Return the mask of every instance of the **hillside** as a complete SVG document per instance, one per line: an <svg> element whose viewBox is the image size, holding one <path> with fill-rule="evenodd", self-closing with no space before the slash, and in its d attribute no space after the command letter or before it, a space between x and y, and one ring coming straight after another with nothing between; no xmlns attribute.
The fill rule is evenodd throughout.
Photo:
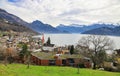
<svg viewBox="0 0 120 76"><path fill-rule="evenodd" d="M118 36L120 36L120 26L116 26L118 27L115 27L113 31L114 31L114 33Z"/></svg>
<svg viewBox="0 0 120 76"><path fill-rule="evenodd" d="M106 27L102 27L100 28L94 29L87 31L86 31L81 34L92 34L105 35L109 35L114 34L113 31L113 29L111 28Z"/></svg>
<svg viewBox="0 0 120 76"><path fill-rule="evenodd" d="M9 23L8 21L1 19L0 20L0 31L7 31L11 30L15 32L25 32L37 34L37 33L26 27L25 26L14 23Z"/></svg>
<svg viewBox="0 0 120 76"><path fill-rule="evenodd" d="M28 24L28 23L24 21L20 18L10 13L9 13L6 11L2 9L0 9L0 18L4 19L12 23L17 23L15 24L27 26Z"/></svg>
<svg viewBox="0 0 120 76"><path fill-rule="evenodd" d="M103 71L88 69L80 69L80 74L77 74L77 68L67 67L62 67L58 66L60 67L50 66L36 66L30 65L30 68L29 69L25 68L28 66L21 64L10 64L6 66L4 64L0 64L0 76L120 76L120 73L115 73L111 72Z"/></svg>
<svg viewBox="0 0 120 76"><path fill-rule="evenodd" d="M32 30L28 27L27 27L29 24L18 17L9 13L2 9L0 9L0 29L1 31L5 31L12 30L16 32L26 32L33 33L37 34L38 33Z"/></svg>
<svg viewBox="0 0 120 76"><path fill-rule="evenodd" d="M103 27L95 29L94 29L87 31L86 31L81 34L92 34L103 35L107 35L120 36L120 26L116 26L115 28Z"/></svg>

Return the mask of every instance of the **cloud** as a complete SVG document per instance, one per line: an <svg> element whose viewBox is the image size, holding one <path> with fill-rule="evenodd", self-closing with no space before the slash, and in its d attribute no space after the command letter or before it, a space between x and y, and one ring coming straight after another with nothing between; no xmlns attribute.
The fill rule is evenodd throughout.
<svg viewBox="0 0 120 76"><path fill-rule="evenodd" d="M57 26L59 24L90 24L98 22L113 23L115 23L120 22L120 9L119 11L120 5L120 0L0 0L0 8L2 8L13 14L17 15L19 17L28 22L31 22L35 20L40 20L44 22L45 23L52 24L50 25Z"/></svg>

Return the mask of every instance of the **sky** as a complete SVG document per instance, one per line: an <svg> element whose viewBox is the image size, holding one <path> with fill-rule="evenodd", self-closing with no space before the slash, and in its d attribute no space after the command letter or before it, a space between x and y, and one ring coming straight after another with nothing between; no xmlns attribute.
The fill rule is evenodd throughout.
<svg viewBox="0 0 120 76"><path fill-rule="evenodd" d="M87 25L95 23L120 23L120 0L0 0L0 7L8 12L13 14L30 23L36 20L40 20L41 21L44 23L50 24L54 26L56 26L60 24L66 24L64 25L74 24Z"/></svg>

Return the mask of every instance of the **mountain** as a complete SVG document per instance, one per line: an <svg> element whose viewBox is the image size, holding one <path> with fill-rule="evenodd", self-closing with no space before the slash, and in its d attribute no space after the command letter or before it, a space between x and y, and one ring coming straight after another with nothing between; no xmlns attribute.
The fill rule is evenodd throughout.
<svg viewBox="0 0 120 76"><path fill-rule="evenodd" d="M62 32L48 24L45 24L40 21L37 20L32 22L33 23L28 23L23 20L20 18L14 15L9 13L6 11L2 9L0 9L0 19L2 19L8 21L10 24L13 24L13 25L10 26L12 27L10 28L15 27L14 30L18 29L18 28L14 26L15 23L15 25L21 25L19 26L23 25L21 26L27 28L30 30L34 30L35 32L42 33L69 33L65 31L62 31ZM21 28L20 28L19 29L20 32L20 29L24 30ZM15 28L16 28L16 29L15 29Z"/></svg>
<svg viewBox="0 0 120 76"><path fill-rule="evenodd" d="M81 34L90 34L103 35L107 35L120 36L120 26L116 26L115 28L106 27L102 27L94 29L87 31L86 31Z"/></svg>
<svg viewBox="0 0 120 76"><path fill-rule="evenodd" d="M22 25L19 25L15 23L10 23L6 20L4 19L0 19L0 31L7 31L11 30L15 32L24 32L37 34L37 33Z"/></svg>
<svg viewBox="0 0 120 76"><path fill-rule="evenodd" d="M63 31L67 31L71 33L80 33L94 29L102 27L106 27L104 26L112 28L116 27L112 24L103 24L105 23L99 24L98 22L98 24L84 25L72 24L67 26L62 24L61 24L55 28L58 28L56 29Z"/></svg>
<svg viewBox="0 0 120 76"><path fill-rule="evenodd" d="M118 26L117 26L114 28L113 28L112 32L113 30L113 34L110 35L120 36L120 25Z"/></svg>
<svg viewBox="0 0 120 76"><path fill-rule="evenodd" d="M91 34L104 35L109 35L113 33L113 29L108 27L102 27L98 28L86 31L81 34Z"/></svg>
<svg viewBox="0 0 120 76"><path fill-rule="evenodd" d="M116 35L120 36L120 26L118 26L113 29L115 30L113 30Z"/></svg>
<svg viewBox="0 0 120 76"><path fill-rule="evenodd" d="M45 33L76 33L91 34L96 34L111 35L118 35L116 36L120 35L120 26L116 26L113 24L98 23L89 25L85 25L73 24L67 26L62 24L58 25L60 26L54 27L48 24L44 24L43 22L37 20L32 22L33 23L28 23L23 20L20 18L14 15L9 13L6 11L2 9L0 9L0 30L3 31L8 30L12 30L18 32L32 32L36 33L34 32Z"/></svg>
<svg viewBox="0 0 120 76"><path fill-rule="evenodd" d="M12 30L18 32L27 32L36 33L36 32L32 30L28 27L26 27L30 24L24 21L18 17L14 15L9 13L6 11L2 9L0 9L0 29L1 31L5 31Z"/></svg>
<svg viewBox="0 0 120 76"><path fill-rule="evenodd" d="M30 23L29 27L34 30L40 33L64 33L66 32L62 32L48 24L45 24L38 20L35 20L37 21L32 21L34 22Z"/></svg>
<svg viewBox="0 0 120 76"><path fill-rule="evenodd" d="M58 30L62 31L66 31L70 33L80 33L85 29L82 29L81 27L69 26L68 26L61 24L55 28L59 29Z"/></svg>
<svg viewBox="0 0 120 76"><path fill-rule="evenodd" d="M6 11L2 9L0 9L0 18L5 19L11 23L16 23L17 24L26 26L29 25L29 24L18 17L14 15L9 13Z"/></svg>

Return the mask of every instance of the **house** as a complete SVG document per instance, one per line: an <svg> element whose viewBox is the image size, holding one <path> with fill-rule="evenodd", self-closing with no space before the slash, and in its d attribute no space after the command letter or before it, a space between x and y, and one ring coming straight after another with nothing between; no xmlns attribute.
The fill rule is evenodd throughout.
<svg viewBox="0 0 120 76"><path fill-rule="evenodd" d="M49 64L49 60L47 59L41 59L41 65L48 66Z"/></svg>
<svg viewBox="0 0 120 76"><path fill-rule="evenodd" d="M46 66L51 64L52 66L52 61L50 60L56 60L53 58L53 54L51 53L39 52L40 53L36 52L31 54L31 59L34 64L38 65L42 65Z"/></svg>
<svg viewBox="0 0 120 76"><path fill-rule="evenodd" d="M62 50L63 54L70 54L70 51L66 49L67 50Z"/></svg>
<svg viewBox="0 0 120 76"><path fill-rule="evenodd" d="M56 47L55 50L57 53L58 54L70 54L70 53L67 47L61 47L63 46L59 47Z"/></svg>
<svg viewBox="0 0 120 76"><path fill-rule="evenodd" d="M56 59L56 65L59 66L63 65L63 60L61 59Z"/></svg>
<svg viewBox="0 0 120 76"><path fill-rule="evenodd" d="M50 53L41 52L39 53L32 53L31 56L32 63L37 65L44 65L45 66L50 65L54 66L55 65L59 66L62 65L62 59L56 59L54 58L54 54ZM40 64L38 64L38 63L39 63Z"/></svg>
<svg viewBox="0 0 120 76"><path fill-rule="evenodd" d="M42 48L44 52L49 52L54 51L54 48L56 47L44 46Z"/></svg>
<svg viewBox="0 0 120 76"><path fill-rule="evenodd" d="M40 52L38 53L32 53L31 57L33 57L31 59L34 64L39 65L49 66L48 65L56 66L54 65L59 66L72 66L77 67L78 64L83 64L84 67L89 68L91 67L91 63L89 58L81 58L77 55L71 55L69 54L56 56L59 54L55 55L51 52L48 53L44 52Z"/></svg>
<svg viewBox="0 0 120 76"><path fill-rule="evenodd" d="M56 47L55 44L44 44L42 47L43 51L46 52L50 52L55 51Z"/></svg>

